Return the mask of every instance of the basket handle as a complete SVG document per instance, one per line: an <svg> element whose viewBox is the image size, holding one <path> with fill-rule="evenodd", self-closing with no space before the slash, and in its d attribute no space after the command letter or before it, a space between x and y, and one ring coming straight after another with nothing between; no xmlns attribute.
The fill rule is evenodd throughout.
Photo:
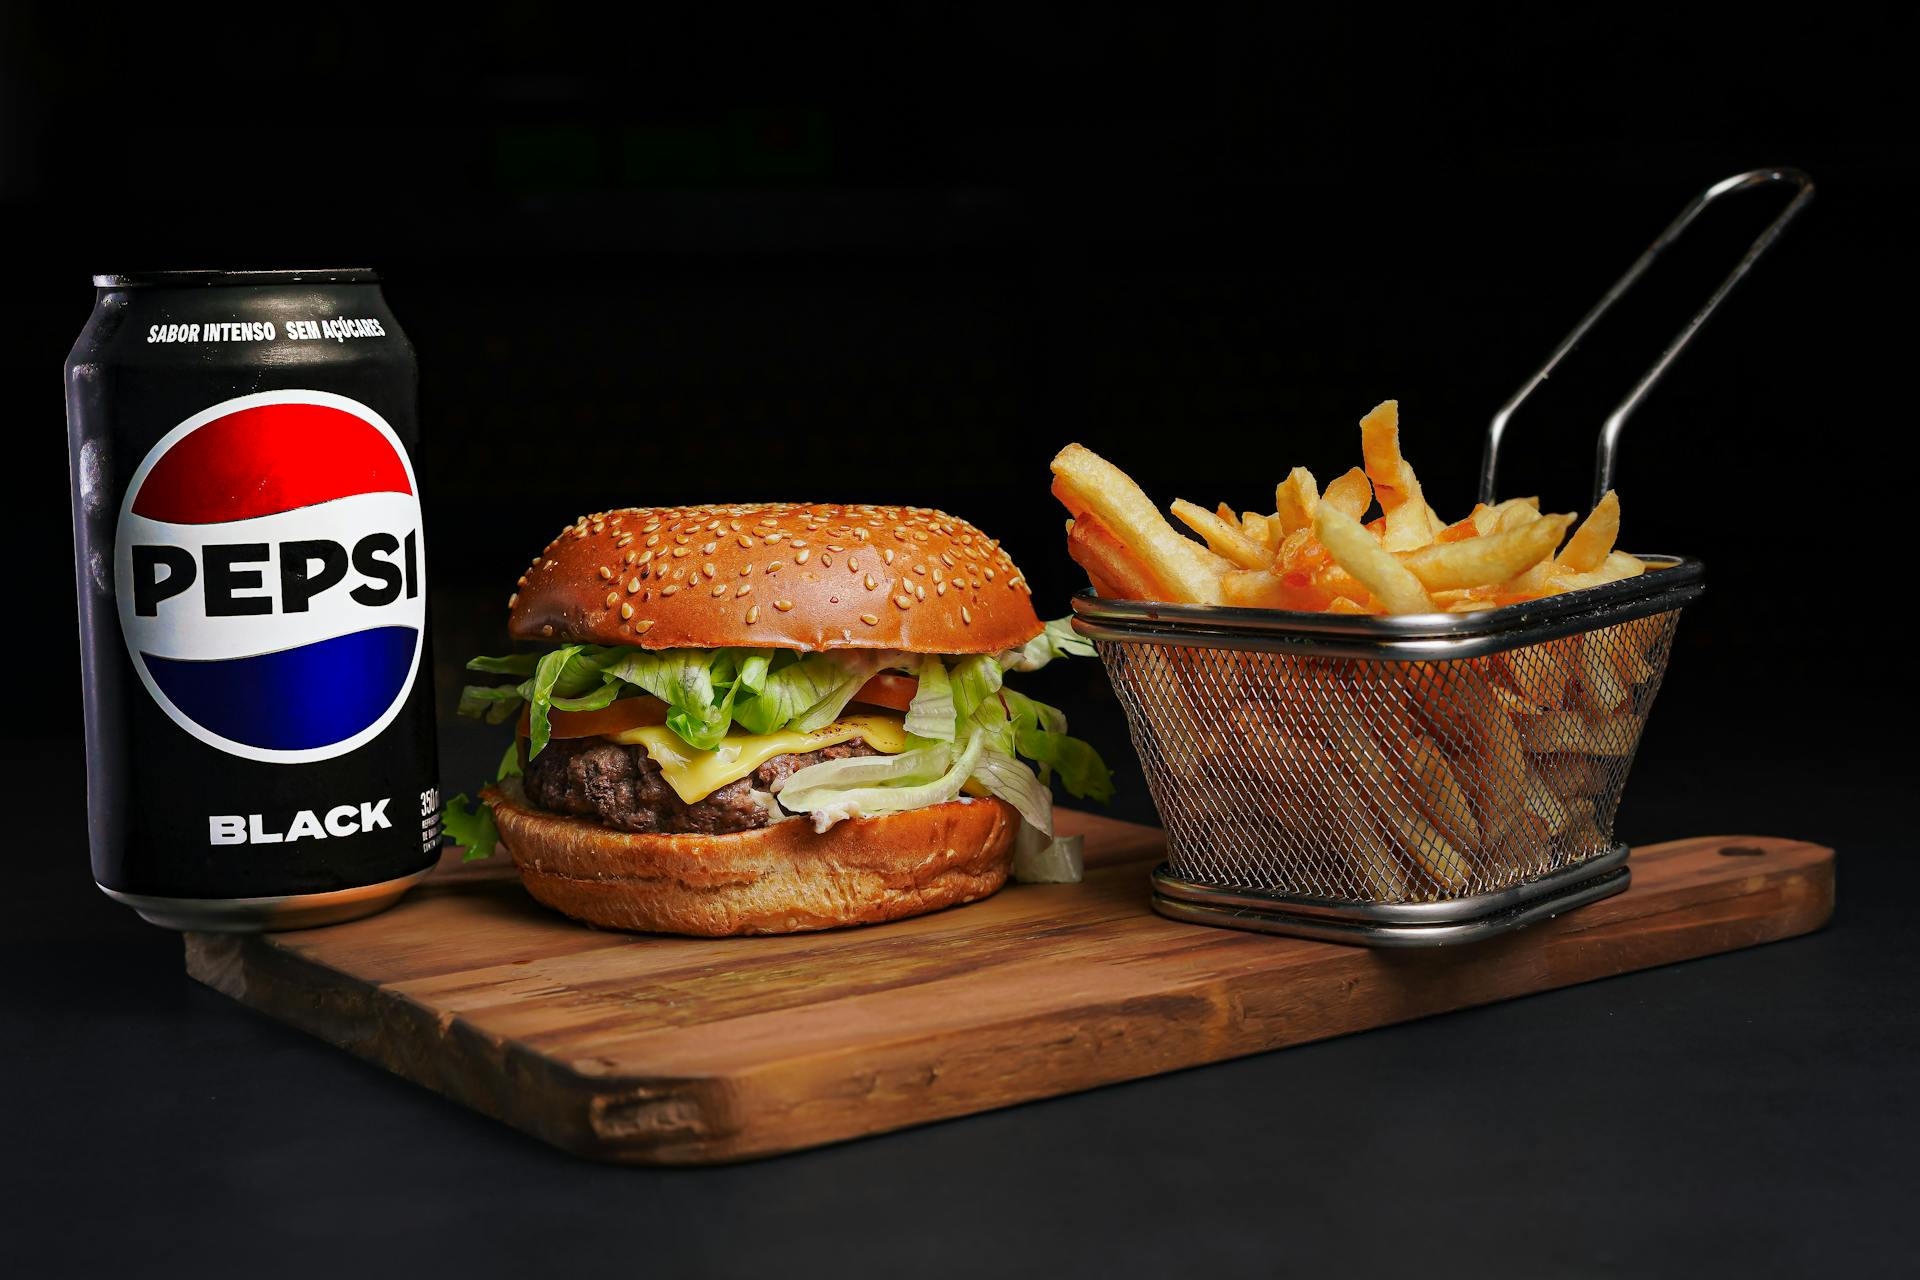
<svg viewBox="0 0 1920 1280"><path fill-rule="evenodd" d="M1640 279L1660 253L1676 241L1709 205L1733 192L1784 182L1797 188L1792 200L1752 243L1738 263L1603 423L1596 443L1594 503L1611 487L1619 440L1628 419L1726 297L1813 197L1815 187L1809 175L1798 169L1781 167L1750 170L1719 181L1696 196L1561 342L1545 362L1494 416L1488 427L1481 468L1480 501L1493 503L1499 448L1509 420L1540 384L1546 381L1599 320Z"/></svg>

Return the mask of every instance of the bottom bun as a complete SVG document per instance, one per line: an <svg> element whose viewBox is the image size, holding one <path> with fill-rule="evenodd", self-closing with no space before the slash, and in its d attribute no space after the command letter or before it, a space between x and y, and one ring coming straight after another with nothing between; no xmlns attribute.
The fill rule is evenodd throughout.
<svg viewBox="0 0 1920 1280"><path fill-rule="evenodd" d="M843 821L820 834L801 818L755 830L721 835L632 833L615 830L585 818L549 813L530 806L515 779L483 791L526 888L539 902L572 917L602 927L705 936L788 933L886 921L926 913L990 896L1007 881L1019 814L998 798L960 800L894 815Z"/></svg>

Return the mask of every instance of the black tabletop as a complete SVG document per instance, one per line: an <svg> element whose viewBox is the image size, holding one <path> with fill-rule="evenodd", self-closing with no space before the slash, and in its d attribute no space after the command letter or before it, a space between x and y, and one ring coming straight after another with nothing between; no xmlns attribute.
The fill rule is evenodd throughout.
<svg viewBox="0 0 1920 1280"><path fill-rule="evenodd" d="M583 1273L610 1266L668 1274L763 1274L853 1269L919 1273L1431 1271L1578 1274L1901 1272L1920 1261L1903 1216L1917 1186L1908 1152L1919 1131L1920 1006L1906 984L1920 953L1908 916L1920 879L1888 794L1902 783L1851 761L1786 760L1687 738L1683 726L1650 742L1660 765L1629 793L1623 832L1632 839L1744 831L1819 839L1840 848L1839 911L1828 930L1797 940L1276 1053L742 1166L685 1170L606 1168L563 1154L241 1007L185 977L178 938L143 925L87 884L80 832L37 806L14 837L25 873L8 937L8 1249L37 1273L184 1272L270 1258L275 1272Z"/></svg>

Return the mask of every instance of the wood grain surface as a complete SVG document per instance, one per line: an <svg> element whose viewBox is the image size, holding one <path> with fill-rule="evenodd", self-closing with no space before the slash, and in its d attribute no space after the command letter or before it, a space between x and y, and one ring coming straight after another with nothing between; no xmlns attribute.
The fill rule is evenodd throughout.
<svg viewBox="0 0 1920 1280"><path fill-rule="evenodd" d="M1704 837L1635 849L1628 892L1495 940L1454 949L1374 951L1170 922L1149 911L1146 871L1162 854L1158 830L1065 812L1062 827L1086 833L1089 873L1078 886L1014 886L985 902L886 926L784 937L703 940L595 932L538 907L506 867L444 868L393 910L370 919L309 931L254 936L187 935L188 972L229 996L567 1150L595 1158L636 1163L709 1163L769 1155L1245 1055L1784 938L1820 928L1833 910L1833 852L1813 844L1765 837Z"/></svg>

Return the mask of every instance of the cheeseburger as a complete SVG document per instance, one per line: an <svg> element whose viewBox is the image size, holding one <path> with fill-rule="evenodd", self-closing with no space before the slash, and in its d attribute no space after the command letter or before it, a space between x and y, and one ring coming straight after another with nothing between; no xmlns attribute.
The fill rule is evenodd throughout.
<svg viewBox="0 0 1920 1280"><path fill-rule="evenodd" d="M1005 675L1092 650L1063 621L1041 625L1025 578L998 543L970 524L935 510L874 506L770 504L610 510L578 519L533 560L510 599L509 635L540 649L468 664L508 681L465 689L461 712L518 730L477 810L457 796L445 817L448 834L476 858L504 844L535 899L597 926L701 935L783 933L896 919L982 898L1001 888L1015 864L1025 879L1074 879L1078 851L1053 835L1049 782L1057 778L1074 796L1110 797L1111 776L1091 746L1067 735L1064 715L1003 685Z"/></svg>

